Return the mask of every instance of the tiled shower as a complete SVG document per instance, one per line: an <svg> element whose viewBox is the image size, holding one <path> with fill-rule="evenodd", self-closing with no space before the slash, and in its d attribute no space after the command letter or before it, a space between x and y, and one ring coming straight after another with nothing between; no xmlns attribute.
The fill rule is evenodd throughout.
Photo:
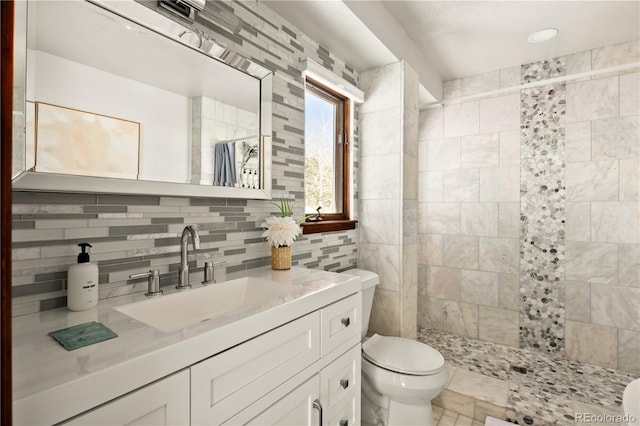
<svg viewBox="0 0 640 426"><path fill-rule="evenodd" d="M624 71L566 79L562 77L638 62L639 43L634 41L484 74L445 83L445 104L420 112L419 153L419 327L428 327L483 340L565 357L569 359L636 373L640 371L640 326L639 163L639 73ZM550 83L513 91L498 90L551 79Z"/></svg>

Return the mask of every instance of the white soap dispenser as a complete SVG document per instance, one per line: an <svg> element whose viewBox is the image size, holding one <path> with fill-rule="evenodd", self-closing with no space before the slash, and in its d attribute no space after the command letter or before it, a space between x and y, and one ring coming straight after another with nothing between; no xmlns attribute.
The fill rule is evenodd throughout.
<svg viewBox="0 0 640 426"><path fill-rule="evenodd" d="M67 305L69 310L74 311L81 311L93 308L97 306L98 298L98 266L90 262L90 257L86 250L87 247L93 247L88 243L81 243L77 245L83 250L78 256L78 263L70 267L68 271L67 290Z"/></svg>

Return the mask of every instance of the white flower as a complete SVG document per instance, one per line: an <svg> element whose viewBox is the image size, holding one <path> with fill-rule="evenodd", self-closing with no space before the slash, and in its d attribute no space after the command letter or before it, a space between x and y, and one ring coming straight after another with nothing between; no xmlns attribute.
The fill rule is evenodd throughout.
<svg viewBox="0 0 640 426"><path fill-rule="evenodd" d="M292 217L281 217L269 216L260 226L267 229L262 233L262 237L266 237L270 245L274 247L287 246L291 246L293 242L301 232L300 226L295 221Z"/></svg>

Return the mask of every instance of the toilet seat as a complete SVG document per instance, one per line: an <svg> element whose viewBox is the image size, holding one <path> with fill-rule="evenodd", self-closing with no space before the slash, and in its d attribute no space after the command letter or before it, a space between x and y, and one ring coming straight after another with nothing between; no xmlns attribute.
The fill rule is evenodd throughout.
<svg viewBox="0 0 640 426"><path fill-rule="evenodd" d="M426 376L436 374L445 368L445 361L443 356L435 349L425 344L410 339L390 336L382 336L375 334L362 344L363 355L369 362L387 370L404 374L419 376Z"/></svg>

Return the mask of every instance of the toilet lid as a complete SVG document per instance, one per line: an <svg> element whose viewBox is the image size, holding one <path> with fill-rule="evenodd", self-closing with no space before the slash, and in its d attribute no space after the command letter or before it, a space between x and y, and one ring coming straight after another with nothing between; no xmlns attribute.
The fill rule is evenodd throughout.
<svg viewBox="0 0 640 426"><path fill-rule="evenodd" d="M444 357L435 349L425 344L410 339L397 337L374 335L362 345L364 355L369 361L381 367L389 370L412 375L429 375L434 374L441 370L445 364Z"/></svg>

